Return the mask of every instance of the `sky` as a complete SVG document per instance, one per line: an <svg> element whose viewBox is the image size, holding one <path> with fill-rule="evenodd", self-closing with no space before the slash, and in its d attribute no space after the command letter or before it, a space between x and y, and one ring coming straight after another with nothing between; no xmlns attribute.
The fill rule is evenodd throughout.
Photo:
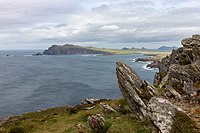
<svg viewBox="0 0 200 133"><path fill-rule="evenodd" d="M163 45L168 46L181 46L180 41L184 38L189 37L193 34L200 34L200 0L0 0L0 49L45 49L52 45L57 44L57 45L72 44L87 46L110 48L134 47L138 48L142 47L154 49Z"/></svg>

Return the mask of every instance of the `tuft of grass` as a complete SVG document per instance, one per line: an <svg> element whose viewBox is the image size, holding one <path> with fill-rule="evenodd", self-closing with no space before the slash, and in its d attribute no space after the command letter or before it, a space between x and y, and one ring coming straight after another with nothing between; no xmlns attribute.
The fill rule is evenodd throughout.
<svg viewBox="0 0 200 133"><path fill-rule="evenodd" d="M68 113L69 115L76 114L78 111L78 109L74 108L69 108Z"/></svg>
<svg viewBox="0 0 200 133"><path fill-rule="evenodd" d="M17 127L12 127L8 133L27 133L25 129L22 127L15 126Z"/></svg>
<svg viewBox="0 0 200 133"><path fill-rule="evenodd" d="M117 103L123 106L127 106L127 101L126 103L125 99L121 99L117 100Z"/></svg>
<svg viewBox="0 0 200 133"><path fill-rule="evenodd" d="M152 133L152 130L150 129L139 129L135 132L138 133Z"/></svg>
<svg viewBox="0 0 200 133"><path fill-rule="evenodd" d="M175 115L173 119L174 123L173 122L171 133L197 133L195 130L195 124L190 118L190 117L183 113L179 111L175 114Z"/></svg>

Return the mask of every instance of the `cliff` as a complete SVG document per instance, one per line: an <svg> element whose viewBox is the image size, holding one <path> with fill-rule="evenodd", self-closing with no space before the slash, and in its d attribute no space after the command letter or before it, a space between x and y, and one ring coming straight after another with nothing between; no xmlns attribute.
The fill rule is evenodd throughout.
<svg viewBox="0 0 200 133"><path fill-rule="evenodd" d="M81 54L101 54L108 55L112 53L102 51L94 50L86 47L82 47L77 45L73 45L68 44L61 46L57 45L53 45L43 52L43 54L48 55L66 55Z"/></svg>
<svg viewBox="0 0 200 133"><path fill-rule="evenodd" d="M155 74L155 78L154 85L165 90L168 97L173 97L182 96L178 98L193 100L192 99L197 102L200 102L200 94L199 96L200 88L200 35L193 35L192 38L187 38L182 40L181 43L184 46L176 50L173 50L171 54L163 59L158 63L159 72ZM177 96L171 93L172 89L175 93L176 91Z"/></svg>

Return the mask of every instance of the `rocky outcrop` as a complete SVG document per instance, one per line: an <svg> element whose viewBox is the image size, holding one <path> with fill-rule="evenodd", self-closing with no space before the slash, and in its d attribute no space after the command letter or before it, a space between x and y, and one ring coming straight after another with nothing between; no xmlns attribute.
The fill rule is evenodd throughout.
<svg viewBox="0 0 200 133"><path fill-rule="evenodd" d="M195 132L193 122L182 109L176 106L168 100L162 97L159 93L156 88L149 83L145 81L141 80L134 70L133 70L123 62L119 61L121 62L117 62L116 71L119 86L121 91L124 98L127 102L132 112L136 113L139 118L143 120L150 119L155 126L157 128L158 128L161 133L170 133L171 131L180 132L175 129L174 128L177 123L173 123L176 121L177 122L180 115L179 116L180 113L182 118L183 117L187 119L187 123L186 125L189 125L189 128L179 120L179 125L181 129L185 129L184 131L180 130L183 132L187 132L189 133L190 131Z"/></svg>
<svg viewBox="0 0 200 133"><path fill-rule="evenodd" d="M67 44L62 46L57 45L53 45L43 52L43 54L48 55L66 55L81 54L98 54L109 55L112 53L100 51L91 49L86 47L82 47L77 45L73 45Z"/></svg>
<svg viewBox="0 0 200 133"><path fill-rule="evenodd" d="M158 65L159 71L155 76L154 85L160 88L164 88L166 92L170 92L171 91L167 88L171 88L175 91L185 99L196 100L196 102L200 102L200 98L199 94L200 90L200 35L193 35L192 38L187 38L182 40L181 43L184 46L180 48L172 51L171 55L168 56L163 59L162 60ZM175 97L174 92L170 94Z"/></svg>
<svg viewBox="0 0 200 133"><path fill-rule="evenodd" d="M115 112L116 114L116 109L115 111L112 107L105 103L101 102L100 103L100 107L103 111L104 112Z"/></svg>
<svg viewBox="0 0 200 133"><path fill-rule="evenodd" d="M155 88L151 86L150 86L145 82L141 80L134 70L133 70L123 62L117 62L116 72L118 80L118 83L121 90L122 94L126 100L131 110L135 113L142 119L148 115L147 112L147 104L150 99L155 95L157 94L157 92Z"/></svg>
<svg viewBox="0 0 200 133"><path fill-rule="evenodd" d="M182 40L181 43L183 46L184 47L189 48L193 48L191 47L196 46L200 47L200 35L193 35L192 38L187 38Z"/></svg>
<svg viewBox="0 0 200 133"><path fill-rule="evenodd" d="M145 57L143 58L138 58L134 61L137 62L145 62L150 61L154 61L156 60L152 57Z"/></svg>
<svg viewBox="0 0 200 133"><path fill-rule="evenodd" d="M147 63L147 68L158 68L158 65L159 61L153 61L152 63L148 64Z"/></svg>

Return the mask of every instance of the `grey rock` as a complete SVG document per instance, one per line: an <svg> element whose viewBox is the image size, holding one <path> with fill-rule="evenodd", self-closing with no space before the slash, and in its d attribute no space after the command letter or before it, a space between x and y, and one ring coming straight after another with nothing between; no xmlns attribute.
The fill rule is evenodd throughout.
<svg viewBox="0 0 200 133"><path fill-rule="evenodd" d="M173 98L174 96L177 100L181 100L182 98L182 96L170 86L168 85L166 86L167 90L171 93L172 96L173 94Z"/></svg>
<svg viewBox="0 0 200 133"><path fill-rule="evenodd" d="M154 98L151 98L148 104L148 108L149 108L148 114L151 120L152 120L156 127L158 127L161 132L162 133L170 133L173 123L173 118L175 115L177 111L182 111L181 109L177 107L167 100L162 98L156 97L152 97Z"/></svg>
<svg viewBox="0 0 200 133"><path fill-rule="evenodd" d="M101 109L105 112L115 112L116 114L116 109L115 111L112 107L105 103L102 102L99 104Z"/></svg>
<svg viewBox="0 0 200 133"><path fill-rule="evenodd" d="M86 106L85 110L91 110L95 108L97 106L93 105L95 106L87 107Z"/></svg>
<svg viewBox="0 0 200 133"><path fill-rule="evenodd" d="M128 66L125 63L121 62L117 62L116 72L118 80L118 83L121 91L131 110L132 111L135 113L142 119L147 116L147 109L146 111L147 106L148 105L146 105L149 99L147 100L142 100L141 96L142 98L143 96L141 95L147 95L151 96L151 93L147 93L149 92L147 91L146 90L147 94L142 94L143 91L142 90L145 85L141 79L139 77L134 70L133 70Z"/></svg>
<svg viewBox="0 0 200 133"><path fill-rule="evenodd" d="M182 112L184 116L188 117L187 116L183 110L173 104L168 100L160 96L159 93L155 87L149 83L141 80L134 70L133 70L123 62L119 61L121 62L117 62L116 71L119 86L123 96L126 101L127 101L128 105L132 112L136 113L140 119L147 120L145 119L150 119L154 125L158 128L161 133L170 133L174 121L174 118L178 112ZM171 90L171 93L179 98L181 98L181 96L173 90Z"/></svg>
<svg viewBox="0 0 200 133"><path fill-rule="evenodd" d="M200 40L200 35L196 34L197 35L192 35L192 38L195 39Z"/></svg>
<svg viewBox="0 0 200 133"><path fill-rule="evenodd" d="M96 115L88 116L88 120L87 120L89 124L93 131L94 131L98 133L100 133L103 129L105 125L105 120L101 114L94 114Z"/></svg>
<svg viewBox="0 0 200 133"><path fill-rule="evenodd" d="M171 54L163 59L158 63L159 72L155 74L154 83L154 85L161 88L165 88L168 91L172 91L167 89L172 88L183 97L187 99L191 97L193 97L197 99L197 101L200 100L198 96L197 98L200 88L196 87L196 84L200 84L200 35L193 35L192 38L187 38L182 40L181 43L184 46L176 50L173 50ZM170 87L165 87L167 86L172 86Z"/></svg>
<svg viewBox="0 0 200 133"><path fill-rule="evenodd" d="M84 105L89 104L93 104L99 101L101 99L95 98L86 98L82 101L80 102Z"/></svg>

